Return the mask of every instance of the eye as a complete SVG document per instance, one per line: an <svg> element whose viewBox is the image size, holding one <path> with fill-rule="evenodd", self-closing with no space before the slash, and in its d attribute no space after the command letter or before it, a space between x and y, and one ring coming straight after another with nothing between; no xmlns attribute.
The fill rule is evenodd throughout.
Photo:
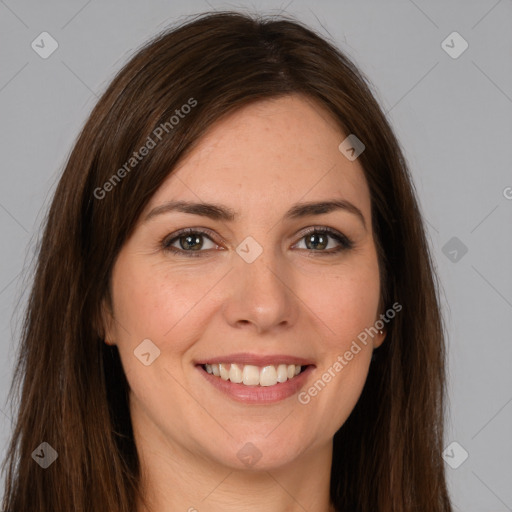
<svg viewBox="0 0 512 512"><path fill-rule="evenodd" d="M306 232L302 234L301 241L305 240L305 250L309 250L321 254L334 254L346 250L352 249L354 245L353 241L346 236L331 228L315 226L316 227L309 228ZM329 246L329 239L335 240L334 249L331 245L330 250L326 250Z"/></svg>
<svg viewBox="0 0 512 512"><path fill-rule="evenodd" d="M178 254L185 254L192 257L199 256L204 248L204 239L208 240L213 245L210 247L206 247L206 249L211 249L217 247L211 238L211 230L186 228L165 238L162 242L162 248L167 251Z"/></svg>
<svg viewBox="0 0 512 512"><path fill-rule="evenodd" d="M196 257L207 251L202 249L213 249L220 247L211 239L216 237L211 230L203 228L186 228L165 238L161 243L162 249L175 254ZM294 249L303 239L305 242L305 250L319 254L328 255L351 249L355 245L348 237L331 228L317 226L308 229L302 236L299 243L295 244ZM329 239L334 240L336 244L328 250L330 242ZM204 245L205 240L209 241L210 247Z"/></svg>

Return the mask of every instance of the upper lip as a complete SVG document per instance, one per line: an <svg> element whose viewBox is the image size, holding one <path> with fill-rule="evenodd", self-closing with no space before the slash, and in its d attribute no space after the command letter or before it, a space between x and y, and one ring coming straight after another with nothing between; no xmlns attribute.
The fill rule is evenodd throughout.
<svg viewBox="0 0 512 512"><path fill-rule="evenodd" d="M247 364L258 366L285 364L289 365L296 364L303 366L311 365L313 364L311 360L292 355L276 354L262 355L246 353L238 353L234 354L230 354L208 358L203 358L196 361L197 365L226 363Z"/></svg>

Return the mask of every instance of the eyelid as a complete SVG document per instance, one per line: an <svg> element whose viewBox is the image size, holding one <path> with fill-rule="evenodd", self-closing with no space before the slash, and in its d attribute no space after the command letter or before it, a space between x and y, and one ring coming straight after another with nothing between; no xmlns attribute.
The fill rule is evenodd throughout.
<svg viewBox="0 0 512 512"><path fill-rule="evenodd" d="M208 228L200 227L195 228L184 228L165 236L160 242L160 246L165 250L172 252L176 252L182 254L189 254L196 255L196 254L208 252L204 250L196 251L185 251L181 249L177 249L171 246L174 241L180 237L189 234L198 234L203 236L211 240L214 244L220 245L216 239L218 236L215 232Z"/></svg>
<svg viewBox="0 0 512 512"><path fill-rule="evenodd" d="M303 249L314 254L334 254L346 250L352 249L355 245L352 239L336 229L321 225L315 225L304 229L303 231L298 234L299 240L294 245L294 246L302 240L306 236L317 233L324 233L338 242L341 247L338 247L338 250L322 251L318 251Z"/></svg>
<svg viewBox="0 0 512 512"><path fill-rule="evenodd" d="M353 248L354 242L347 236L335 229L327 226L315 225L304 229L294 236L299 238L291 247L295 247L303 238L311 234L320 233L325 233L339 244L336 249L315 251L310 249L299 249L302 251L306 251L310 253L319 255L326 254L336 254ZM204 236L214 243L220 245L216 238L220 238L215 232L208 228L200 227L196 227L192 228L188 227L179 230L166 236L161 240L160 245L163 249L173 253L192 257L202 255L201 253L208 253L212 250L185 251L185 250L176 248L171 245L175 240L184 235L191 234L198 234Z"/></svg>

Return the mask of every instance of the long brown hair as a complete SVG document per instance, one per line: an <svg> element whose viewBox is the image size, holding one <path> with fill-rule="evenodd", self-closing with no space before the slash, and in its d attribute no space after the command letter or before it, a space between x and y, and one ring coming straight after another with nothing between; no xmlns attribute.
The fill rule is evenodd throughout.
<svg viewBox="0 0 512 512"><path fill-rule="evenodd" d="M386 341L376 352L363 393L350 417L335 435L331 481L331 499L337 510L368 512L451 512L442 460L445 350L438 286L415 193L405 159L392 130L372 94L368 80L335 45L289 17L268 17L231 12L201 14L159 35L141 48L116 76L91 113L71 153L47 215L37 255L37 264L23 325L18 359L10 392L21 388L19 403L13 403L16 418L14 432L2 470L8 466L3 509L10 512L87 512L91 510L133 512L139 494L140 468L128 408L127 382L116 346L106 346L102 339L100 303L109 296L110 274L116 258L146 204L181 158L193 149L201 135L222 116L254 101L299 93L327 107L345 135L353 133L367 146L359 158L370 189L373 227L379 256L383 310L398 302L403 309L388 326ZM33 460L32 453L44 441L58 452L58 460L44 470ZM155 144L143 159L131 159L151 139ZM170 120L183 105L189 105L177 122Z"/></svg>

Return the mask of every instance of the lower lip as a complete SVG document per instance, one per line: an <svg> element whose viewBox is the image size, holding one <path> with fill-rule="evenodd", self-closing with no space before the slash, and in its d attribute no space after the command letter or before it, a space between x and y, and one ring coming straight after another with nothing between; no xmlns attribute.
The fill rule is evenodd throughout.
<svg viewBox="0 0 512 512"><path fill-rule="evenodd" d="M303 386L309 375L314 369L314 365L308 365L306 369L298 375L290 379L285 382L270 386L248 386L243 384L226 381L221 378L208 373L199 365L196 367L206 380L216 388L233 399L240 402L251 404L266 404L275 403L295 395Z"/></svg>

